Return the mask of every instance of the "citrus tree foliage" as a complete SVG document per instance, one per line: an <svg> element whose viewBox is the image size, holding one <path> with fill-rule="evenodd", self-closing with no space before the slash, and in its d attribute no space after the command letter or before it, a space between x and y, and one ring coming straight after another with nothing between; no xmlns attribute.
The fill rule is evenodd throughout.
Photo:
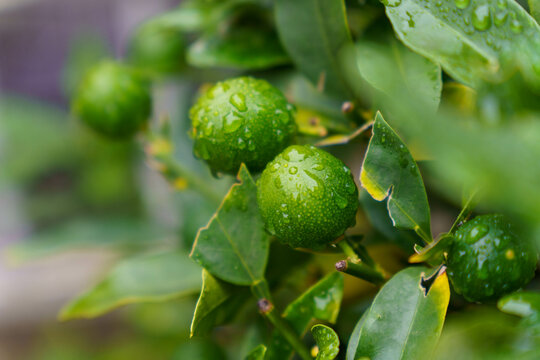
<svg viewBox="0 0 540 360"><path fill-rule="evenodd" d="M532 358L540 352L538 280L534 277L540 225L540 34L538 1L490 0L404 0L358 1L332 0L220 1L190 0L150 20L133 33L133 50L122 65L119 60L103 62L80 85L73 112L91 131L128 140L136 131L148 165L170 182L171 193L179 193L184 222L181 232L171 231L172 243L149 221L87 220L32 236L27 243L9 249L13 258L32 259L68 248L99 246L123 250L124 257L94 286L70 302L60 313L61 320L96 317L126 304L192 299L191 345L205 340L217 347L196 347L200 358L291 359L451 359L452 339L461 353L480 359L484 354L502 354L500 359ZM168 117L152 118L147 100L152 96L154 113L161 114L159 92L151 93L148 84L176 83L181 89L180 111ZM466 338L451 335L484 325L488 318L504 319L504 326ZM138 39L149 26L158 39ZM171 50L165 48L171 36L179 37ZM96 84L105 84L96 95Z"/></svg>

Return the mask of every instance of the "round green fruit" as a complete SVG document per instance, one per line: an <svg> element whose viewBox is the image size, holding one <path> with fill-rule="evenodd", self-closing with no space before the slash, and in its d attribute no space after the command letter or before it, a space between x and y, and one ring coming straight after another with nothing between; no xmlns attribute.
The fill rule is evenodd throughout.
<svg viewBox="0 0 540 360"><path fill-rule="evenodd" d="M287 148L268 164L257 183L257 198L259 209L268 231L283 242L288 244L292 247L319 249L332 242L355 223L355 217L358 207L358 191L350 171L339 159L324 151L311 146L294 145Z"/></svg>
<svg viewBox="0 0 540 360"><path fill-rule="evenodd" d="M537 253L532 244L528 241L519 237L516 233L513 225L507 218L501 215L485 215L477 217L461 226L455 233L453 242L447 256L447 272L455 291L470 301L480 302L494 300L505 294L521 288L533 278L537 262Z"/></svg>
<svg viewBox="0 0 540 360"><path fill-rule="evenodd" d="M264 80L260 80L249 77L241 77L217 83L202 95L191 109L190 116L192 123L192 136L194 140L194 152L196 156L207 162L213 172L218 172L234 174L238 171L241 163L245 163L251 172L259 171L291 142L296 132L296 127L292 112L292 108L282 93L276 88Z"/></svg>
<svg viewBox="0 0 540 360"><path fill-rule="evenodd" d="M140 26L136 31L131 39L128 51L130 63L151 73L164 74L177 72L184 66L184 60L185 42L180 31L171 26L167 26L155 21L151 21Z"/></svg>
<svg viewBox="0 0 540 360"><path fill-rule="evenodd" d="M145 125L150 117L152 105L151 106L150 83L136 71L128 67L112 61L103 61L90 70L86 75L80 85L73 103L73 111L84 122L97 132L112 138L125 138L131 136Z"/></svg>

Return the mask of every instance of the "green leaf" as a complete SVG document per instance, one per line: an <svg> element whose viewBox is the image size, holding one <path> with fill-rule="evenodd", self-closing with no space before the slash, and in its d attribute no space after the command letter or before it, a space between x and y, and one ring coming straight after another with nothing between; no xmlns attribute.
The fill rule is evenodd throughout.
<svg viewBox="0 0 540 360"><path fill-rule="evenodd" d="M525 291L521 292L516 292L505 296L498 301L497 306L500 310L506 313L523 317L527 317L536 314L540 314L540 292Z"/></svg>
<svg viewBox="0 0 540 360"><path fill-rule="evenodd" d="M337 319L343 294L343 286L344 282L342 273L335 272L328 275L305 292L287 307L283 314L283 316L290 324L300 337L306 333L310 324L314 319L334 323ZM288 359L293 355L293 350L287 342L278 332L274 331L272 338L267 349L266 360L283 360Z"/></svg>
<svg viewBox="0 0 540 360"><path fill-rule="evenodd" d="M312 327L311 331L319 349L318 354L317 352L316 360L332 360L336 358L339 352L339 346L340 342L338 336L333 329L322 324L318 324Z"/></svg>
<svg viewBox="0 0 540 360"><path fill-rule="evenodd" d="M366 319L369 312L368 308L362 315L360 319L355 326L352 332L347 345L346 360L355 360L356 351L360 338L360 334L362 330L363 325Z"/></svg>
<svg viewBox="0 0 540 360"><path fill-rule="evenodd" d="M223 33L218 32L207 35L200 38L189 47L187 55L187 62L193 66L203 68L208 67L219 67L239 69L261 69L289 63L290 59L283 49L274 30L269 28L261 28L250 26L241 26L232 28Z"/></svg>
<svg viewBox="0 0 540 360"><path fill-rule="evenodd" d="M388 211L395 227L415 230L422 239L428 243L432 240L430 225L430 217L429 206L426 193L420 172L413 158L404 143L388 124L384 120L382 116L378 111L375 118L372 137L369 143L364 160L360 176L361 184L375 200L381 201L387 199Z"/></svg>
<svg viewBox="0 0 540 360"><path fill-rule="evenodd" d="M213 275L225 281L238 285L250 285L263 280L269 249L269 239L264 229L264 225L259 213L256 198L256 185L246 167L242 165L238 174L239 183L233 185L226 196L223 202L206 227L200 229L196 239L190 256Z"/></svg>
<svg viewBox="0 0 540 360"><path fill-rule="evenodd" d="M429 289L424 289L421 284L425 274L429 269L422 267L413 267L400 271L380 290L367 314L359 331L354 333L358 336L357 347L348 349L347 358L360 358L365 357L372 360L385 359L429 359L433 351L441 332L445 317L450 295L448 282L446 274L439 275ZM356 338L350 340L356 342Z"/></svg>
<svg viewBox="0 0 540 360"><path fill-rule="evenodd" d="M126 218L110 218L106 219L78 219L35 234L8 248L6 254L10 261L18 263L58 253L64 251L76 249L111 247L129 248L147 245L166 237L167 231L161 227L143 220Z"/></svg>
<svg viewBox="0 0 540 360"><path fill-rule="evenodd" d="M343 46L350 43L351 39L348 29L344 1L340 0L329 1L325 0L276 0L275 5L276 23L282 43L298 69L314 84L324 83L324 91L339 97L348 97L349 90L343 77L337 55Z"/></svg>
<svg viewBox="0 0 540 360"><path fill-rule="evenodd" d="M236 286L217 279L207 271L203 269L203 275L202 290L196 306L191 325L191 336L203 336L208 334L214 327L225 323L235 316L238 311L250 295L250 288Z"/></svg>
<svg viewBox="0 0 540 360"><path fill-rule="evenodd" d="M424 0L382 0L386 5L386 13L400 39L409 47L415 51L440 64L454 78L467 84L474 85L484 79L492 79L500 76L499 69L503 74L513 71L516 63L538 83L540 77L536 69L540 56L540 27L517 2L510 0L493 0L447 1L443 2Z"/></svg>
<svg viewBox="0 0 540 360"><path fill-rule="evenodd" d="M428 111L435 112L440 102L442 87L441 70L439 65L413 52L391 37L383 43L377 43L370 41L361 41L356 44L356 65L361 76L376 90L391 98L405 94L417 96L418 100Z"/></svg>
<svg viewBox="0 0 540 360"><path fill-rule="evenodd" d="M402 229L399 229L393 226L392 220L389 215L387 205L383 202L377 201L372 198L367 191L361 191L359 197L361 206L369 220L370 224L387 239L396 244L409 253L413 253L415 246L423 241L418 237L414 231Z"/></svg>
<svg viewBox="0 0 540 360"><path fill-rule="evenodd" d="M528 2L531 15L532 15L537 22L540 22L540 0L529 0Z"/></svg>
<svg viewBox="0 0 540 360"><path fill-rule="evenodd" d="M190 260L185 252L167 252L135 257L122 261L114 267L100 283L65 306L59 314L61 321L76 318L94 318L123 305L144 302L155 302L164 301L186 295L197 294L201 286L200 268Z"/></svg>
<svg viewBox="0 0 540 360"><path fill-rule="evenodd" d="M263 360L265 359L266 349L267 351L266 346L265 346L261 344L255 348L247 355L246 360Z"/></svg>

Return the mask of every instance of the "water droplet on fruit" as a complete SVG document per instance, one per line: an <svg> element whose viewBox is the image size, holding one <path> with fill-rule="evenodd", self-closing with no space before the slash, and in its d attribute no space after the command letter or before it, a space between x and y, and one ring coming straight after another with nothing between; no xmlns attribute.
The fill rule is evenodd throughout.
<svg viewBox="0 0 540 360"><path fill-rule="evenodd" d="M401 0L382 0L382 2L385 6L392 7L396 7L400 5L401 4Z"/></svg>
<svg viewBox="0 0 540 360"><path fill-rule="evenodd" d="M491 20L489 6L486 4L479 6L475 8L472 14L472 23L475 28L479 31L484 31L489 28L491 24Z"/></svg>
<svg viewBox="0 0 540 360"><path fill-rule="evenodd" d="M315 170L320 171L324 169L324 166L322 164L318 163L312 166L314 167L311 167Z"/></svg>
<svg viewBox="0 0 540 360"><path fill-rule="evenodd" d="M293 166L289 169L289 173L292 175L296 174L298 172L298 168L294 166Z"/></svg>
<svg viewBox="0 0 540 360"><path fill-rule="evenodd" d="M325 188L324 182L316 175L310 171L305 169L304 173L313 180L315 181L316 185L309 188L311 191L315 192L320 195L318 197L322 196L323 193Z"/></svg>
<svg viewBox="0 0 540 360"><path fill-rule="evenodd" d="M242 150L245 149L246 145L244 140L242 138L238 138L238 148Z"/></svg>
<svg viewBox="0 0 540 360"><path fill-rule="evenodd" d="M277 163L273 163L270 167L270 171L273 173L278 172L276 171L280 168L280 164L276 162Z"/></svg>
<svg viewBox="0 0 540 360"><path fill-rule="evenodd" d="M510 23L510 27L513 32L517 34L521 33L523 29L523 26L520 21L516 19L512 19L512 20Z"/></svg>
<svg viewBox="0 0 540 360"><path fill-rule="evenodd" d="M283 222L286 223L290 223L289 215L285 213L281 214L283 215Z"/></svg>
<svg viewBox="0 0 540 360"><path fill-rule="evenodd" d="M351 183L346 183L345 186L346 191L350 194L354 194L356 186L349 184Z"/></svg>
<svg viewBox="0 0 540 360"><path fill-rule="evenodd" d="M236 114L230 113L224 117L223 120L223 128L225 133L230 133L234 132L239 129L243 122L243 118L235 115Z"/></svg>
<svg viewBox="0 0 540 360"><path fill-rule="evenodd" d="M489 227L485 225L481 224L477 225L470 231L469 236L469 241L473 243L477 241L486 235L489 231Z"/></svg>
<svg viewBox="0 0 540 360"><path fill-rule="evenodd" d="M241 93L236 93L230 96L229 102L238 110L242 112L248 111L247 110L247 108L245 100L245 96Z"/></svg>
<svg viewBox="0 0 540 360"><path fill-rule="evenodd" d="M465 9L470 4L470 0L455 0L455 4L457 8L461 9Z"/></svg>
<svg viewBox="0 0 540 360"><path fill-rule="evenodd" d="M335 202L338 207L338 208L343 209L347 207L348 203L347 199L336 193L335 194Z"/></svg>
<svg viewBox="0 0 540 360"><path fill-rule="evenodd" d="M203 132L205 136L211 136L213 134L214 124L211 122L207 122L204 127Z"/></svg>
<svg viewBox="0 0 540 360"><path fill-rule="evenodd" d="M283 187L281 180L281 177L280 176L276 176L274 179L274 184L278 189L282 189Z"/></svg>

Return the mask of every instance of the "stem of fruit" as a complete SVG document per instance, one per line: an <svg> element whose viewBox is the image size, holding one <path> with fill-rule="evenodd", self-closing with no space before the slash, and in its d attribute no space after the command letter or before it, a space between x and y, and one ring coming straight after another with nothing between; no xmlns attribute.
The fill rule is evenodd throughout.
<svg viewBox="0 0 540 360"><path fill-rule="evenodd" d="M271 297L266 280L261 280L252 285L252 292L258 300L258 306L260 313L268 319L268 320L285 339L298 355L304 360L313 360L308 349L296 332L291 326L283 317L279 315L279 311L275 307L271 299Z"/></svg>
<svg viewBox="0 0 540 360"><path fill-rule="evenodd" d="M388 277L382 268L376 263L373 260L367 253L367 251L362 251L362 257L366 257L368 261L364 261L358 256L357 252L349 242L347 238L338 243L345 255L347 255L348 259L337 262L335 266L337 271L343 272L348 274L373 283L379 285L385 282ZM369 262L369 264L365 263Z"/></svg>
<svg viewBox="0 0 540 360"><path fill-rule="evenodd" d="M377 285L383 284L386 280L386 276L379 271L363 263L356 263L350 260L341 260L335 264L336 270L359 278L373 283Z"/></svg>

